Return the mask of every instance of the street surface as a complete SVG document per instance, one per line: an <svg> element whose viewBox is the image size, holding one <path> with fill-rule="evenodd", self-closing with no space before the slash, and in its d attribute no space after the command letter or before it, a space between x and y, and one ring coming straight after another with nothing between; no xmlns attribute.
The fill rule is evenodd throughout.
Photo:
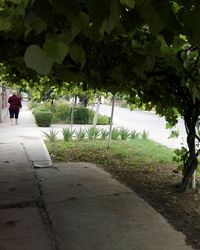
<svg viewBox="0 0 200 250"><path fill-rule="evenodd" d="M166 129L166 121L164 117L160 117L153 112L134 110L133 112L126 108L121 108L116 106L114 109L114 117L113 121L114 127L123 127L127 128L131 130L135 130L140 133L144 130L149 132L149 138L157 142L172 148L179 148L183 145L186 145L186 134L184 125L183 120L179 120L178 125L172 130L177 130L178 128L179 134L178 138L169 138L171 131L170 129ZM111 117L111 106L105 105L100 105L100 113Z"/></svg>

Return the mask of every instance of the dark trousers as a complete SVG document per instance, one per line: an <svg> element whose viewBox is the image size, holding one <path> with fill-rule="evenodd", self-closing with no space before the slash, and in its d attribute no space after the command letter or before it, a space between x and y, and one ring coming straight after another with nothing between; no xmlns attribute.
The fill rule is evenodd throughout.
<svg viewBox="0 0 200 250"><path fill-rule="evenodd" d="M12 118L18 119L19 111L20 110L11 110L9 109L10 116L10 120Z"/></svg>

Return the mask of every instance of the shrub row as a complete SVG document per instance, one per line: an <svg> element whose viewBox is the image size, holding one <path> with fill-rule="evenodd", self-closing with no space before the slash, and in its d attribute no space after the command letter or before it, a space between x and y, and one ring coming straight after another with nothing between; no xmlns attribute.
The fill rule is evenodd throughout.
<svg viewBox="0 0 200 250"><path fill-rule="evenodd" d="M43 124L43 120L44 120L48 119L45 117L50 116L50 112L52 115L51 123L52 122L53 123L62 122L70 124L71 122L72 107L68 105L63 103L61 104L50 105L49 103L45 103L43 104L37 105L33 105L32 109L36 119L36 123L40 126L42 126L39 124ZM86 108L80 107L75 107L73 110L73 123L76 124L92 124L95 113L94 111ZM107 116L101 115L99 114L97 122L98 125L105 125L109 124L109 119Z"/></svg>

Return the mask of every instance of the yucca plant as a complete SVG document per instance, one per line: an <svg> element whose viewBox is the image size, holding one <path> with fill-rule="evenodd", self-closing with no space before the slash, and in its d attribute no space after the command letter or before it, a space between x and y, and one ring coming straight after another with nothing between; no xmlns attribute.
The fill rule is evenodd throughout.
<svg viewBox="0 0 200 250"><path fill-rule="evenodd" d="M149 132L148 132L144 130L143 129L141 136L141 138L147 140L149 136Z"/></svg>
<svg viewBox="0 0 200 250"><path fill-rule="evenodd" d="M94 128L92 127L88 128L87 127L86 132L87 136L89 140L93 140L94 138Z"/></svg>
<svg viewBox="0 0 200 250"><path fill-rule="evenodd" d="M54 131L52 128L49 132L50 133L42 131L45 136L46 139L51 142L55 142L58 138L57 139L58 131Z"/></svg>
<svg viewBox="0 0 200 250"><path fill-rule="evenodd" d="M130 134L130 130L129 129L125 129L124 127L120 129L120 136L122 140L127 140L129 138Z"/></svg>
<svg viewBox="0 0 200 250"><path fill-rule="evenodd" d="M139 138L140 134L135 130L132 130L130 133L130 138L131 140Z"/></svg>
<svg viewBox="0 0 200 250"><path fill-rule="evenodd" d="M86 131L88 139L91 140L96 139L100 134L100 129L92 127L91 127L86 130Z"/></svg>
<svg viewBox="0 0 200 250"><path fill-rule="evenodd" d="M96 139L99 135L100 137L101 131L99 128L94 128L94 139Z"/></svg>
<svg viewBox="0 0 200 250"><path fill-rule="evenodd" d="M120 134L120 130L116 128L113 128L112 131L111 135L111 139L116 140L118 139Z"/></svg>
<svg viewBox="0 0 200 250"><path fill-rule="evenodd" d="M64 141L68 141L72 140L73 136L74 135L76 130L75 129L73 130L70 128L63 128L62 131Z"/></svg>
<svg viewBox="0 0 200 250"><path fill-rule="evenodd" d="M108 135L109 135L109 131L108 131L105 129L101 129L101 139L103 140L107 139Z"/></svg>
<svg viewBox="0 0 200 250"><path fill-rule="evenodd" d="M86 133L84 129L80 128L78 132L77 130L75 134L76 134L76 137L78 141L82 141L85 137Z"/></svg>

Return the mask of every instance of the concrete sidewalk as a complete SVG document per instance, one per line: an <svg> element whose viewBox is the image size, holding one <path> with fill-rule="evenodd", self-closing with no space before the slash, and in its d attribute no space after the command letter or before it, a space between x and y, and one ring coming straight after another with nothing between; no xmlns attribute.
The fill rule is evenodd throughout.
<svg viewBox="0 0 200 250"><path fill-rule="evenodd" d="M86 163L60 163L47 169L43 161L50 161L49 156L41 141L42 129L36 126L30 111L25 106L20 114L19 125L10 126L9 120L0 125L0 246L0 250L94 250L192 250L191 246L187 245L185 236L181 233L174 230L168 222L142 199L137 196L133 191L111 178L109 174L92 164ZM33 168L37 164L43 164L44 168Z"/></svg>

